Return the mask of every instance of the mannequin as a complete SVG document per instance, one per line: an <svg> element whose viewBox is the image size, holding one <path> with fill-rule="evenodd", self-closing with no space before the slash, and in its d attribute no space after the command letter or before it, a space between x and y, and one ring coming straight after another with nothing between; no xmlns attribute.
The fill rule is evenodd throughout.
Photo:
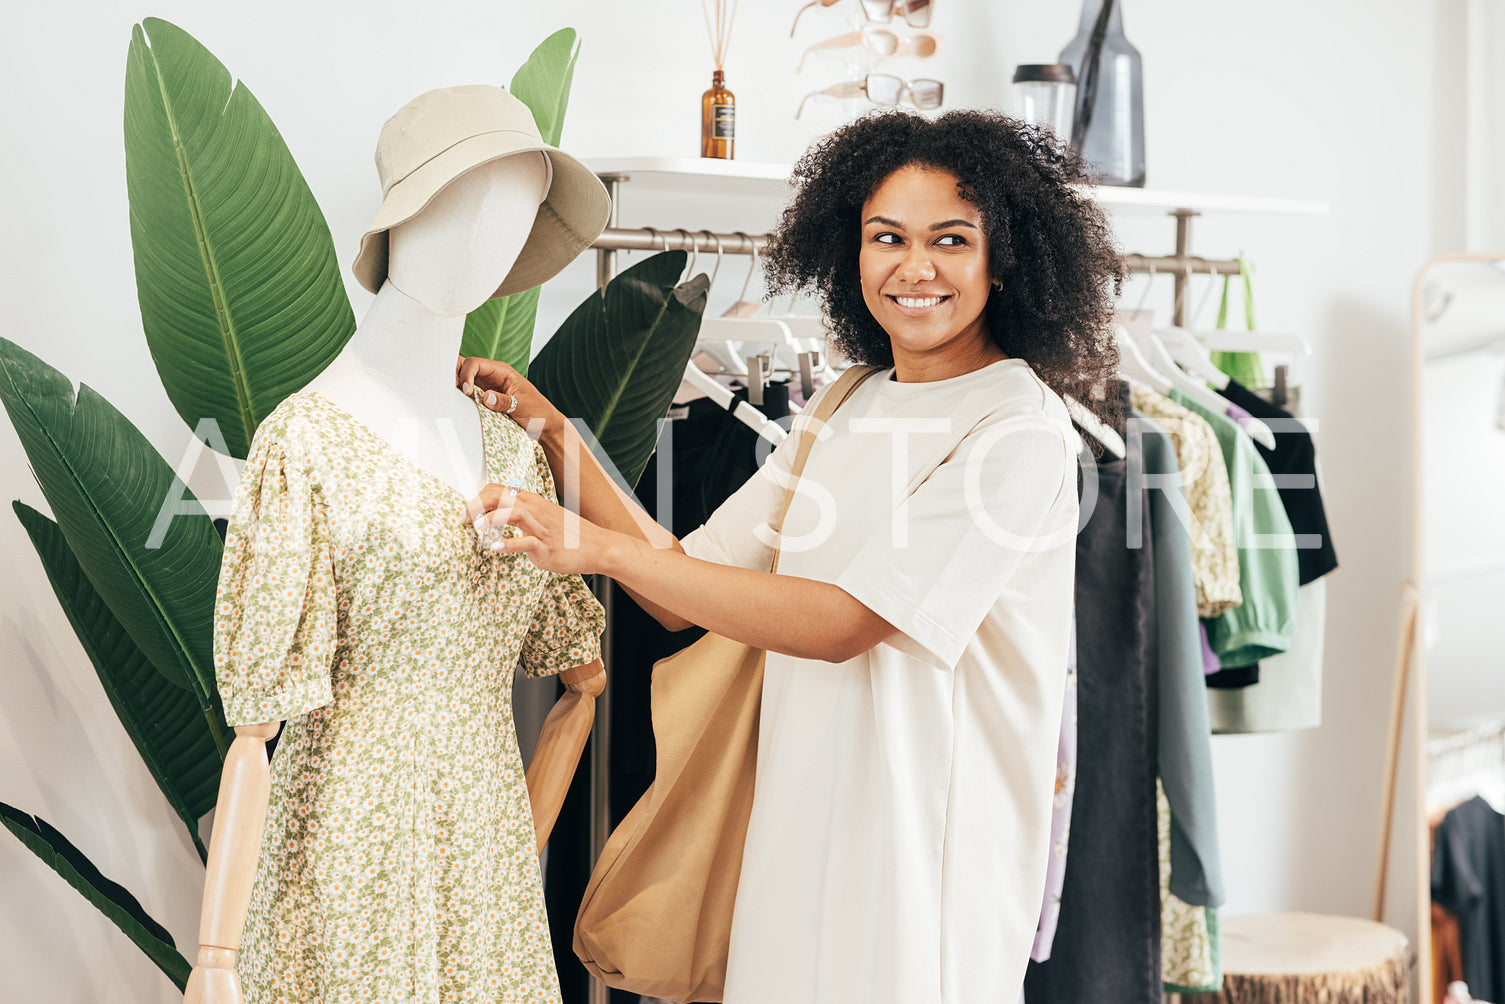
<svg viewBox="0 0 1505 1004"><path fill-rule="evenodd" d="M485 481L481 422L474 402L454 390L454 367L467 313L494 295L521 252L550 186L552 170L548 156L535 149L483 163L449 182L418 214L390 229L390 260L386 279L347 347L307 388L363 425L417 467L457 493L456 510ZM239 724L224 766L207 868L198 958L184 994L188 1004L239 1004L243 999L235 965L252 896L272 783L265 745L282 723ZM606 679L599 658L560 674L571 693L550 718L529 775L568 776L584 740L578 721L567 713L600 692ZM534 806L535 824L551 825L558 803L548 798Z"/></svg>

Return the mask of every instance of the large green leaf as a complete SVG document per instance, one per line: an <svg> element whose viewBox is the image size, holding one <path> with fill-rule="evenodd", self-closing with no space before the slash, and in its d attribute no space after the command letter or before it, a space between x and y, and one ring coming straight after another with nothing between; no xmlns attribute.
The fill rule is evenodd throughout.
<svg viewBox="0 0 1505 1004"><path fill-rule="evenodd" d="M540 289L536 287L519 293L487 301L467 315L460 355L481 357L505 361L526 376L528 371Z"/></svg>
<svg viewBox="0 0 1505 1004"><path fill-rule="evenodd" d="M110 611L83 572L56 523L17 500L12 506L32 541L58 599L93 666L114 710L167 800L182 819L202 859L208 854L198 835L198 820L215 805L222 762L212 733L192 694L165 681Z"/></svg>
<svg viewBox="0 0 1505 1004"><path fill-rule="evenodd" d="M159 673L194 696L222 750L227 747L218 705L212 658L212 622L222 545L209 517L163 459L129 421L86 384L75 394L65 375L8 340L0 338L0 396L71 551L106 605Z"/></svg>
<svg viewBox="0 0 1505 1004"><path fill-rule="evenodd" d="M629 487L635 486L655 448L661 422L667 414L695 345L710 283L704 273L676 286L687 257L684 251L670 251L643 260L615 277L602 293L593 293L571 314L533 362L531 380L567 416L584 420Z"/></svg>
<svg viewBox="0 0 1505 1004"><path fill-rule="evenodd" d="M107 878L73 845L58 830L41 820L0 801L0 822L38 857L61 876L128 936L168 977L180 990L184 989L192 967L190 963L177 949L169 932L146 913L134 896L123 887Z"/></svg>
<svg viewBox="0 0 1505 1004"><path fill-rule="evenodd" d="M356 328L325 219L277 129L247 87L191 36L168 22L149 18L133 29L126 74L124 124L128 195L138 297L147 342L168 396L190 428L209 417L217 421L231 454L244 459L256 426L287 395L299 389L332 360Z"/></svg>
<svg viewBox="0 0 1505 1004"><path fill-rule="evenodd" d="M533 113L542 137L547 144L557 147L561 142L564 119L579 51L576 31L571 28L563 28L551 35L538 45L514 75L509 90L527 105Z"/></svg>
<svg viewBox="0 0 1505 1004"><path fill-rule="evenodd" d="M532 111L544 142L554 146L559 145L579 50L574 29L564 28L551 35L540 44L515 74L510 85L511 93L525 103ZM467 316L460 354L505 361L522 373L527 374L536 317L539 292L536 288L510 296L487 301Z"/></svg>

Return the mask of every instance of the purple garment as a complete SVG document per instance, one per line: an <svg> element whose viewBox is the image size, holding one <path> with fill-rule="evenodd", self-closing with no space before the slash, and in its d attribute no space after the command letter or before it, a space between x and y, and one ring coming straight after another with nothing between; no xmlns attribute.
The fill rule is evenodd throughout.
<svg viewBox="0 0 1505 1004"><path fill-rule="evenodd" d="M1229 402L1225 407L1225 415L1231 419L1248 435L1253 419L1252 414L1237 404Z"/></svg>
<svg viewBox="0 0 1505 1004"><path fill-rule="evenodd" d="M1220 660L1211 647L1205 622L1201 622L1199 626L1202 655L1202 660L1204 675L1210 675L1221 670Z"/></svg>
<svg viewBox="0 0 1505 1004"><path fill-rule="evenodd" d="M1068 650L1066 684L1059 737L1049 856L1043 905L1030 958L1038 963L1049 960L1059 918L1067 855L1077 762L1077 670L1075 617Z"/></svg>

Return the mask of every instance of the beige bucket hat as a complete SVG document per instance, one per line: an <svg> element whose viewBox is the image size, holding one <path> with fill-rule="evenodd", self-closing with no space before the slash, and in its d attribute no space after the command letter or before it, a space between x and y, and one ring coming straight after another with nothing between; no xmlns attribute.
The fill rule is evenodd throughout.
<svg viewBox="0 0 1505 1004"><path fill-rule="evenodd" d="M383 125L374 155L383 193L383 203L363 236L352 270L363 287L377 293L387 276L389 256L388 229L417 215L446 185L477 166L517 153L541 150L552 162L552 182L524 247L494 296L510 295L538 286L562 270L598 237L608 221L611 200L599 179L578 160L543 142L532 113L524 103L499 86L480 84L430 90L409 103Z"/></svg>

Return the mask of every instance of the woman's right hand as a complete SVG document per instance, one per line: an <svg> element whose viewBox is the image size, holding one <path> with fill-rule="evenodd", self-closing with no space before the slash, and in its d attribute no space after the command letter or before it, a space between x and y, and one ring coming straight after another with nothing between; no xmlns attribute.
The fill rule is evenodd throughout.
<svg viewBox="0 0 1505 1004"><path fill-rule="evenodd" d="M472 385L482 390L481 402L490 409L507 416L527 429L537 420L543 420L543 430L549 432L561 431L565 421L564 417L530 382L507 363L480 357L459 357L457 365L456 384L465 394L470 394Z"/></svg>

